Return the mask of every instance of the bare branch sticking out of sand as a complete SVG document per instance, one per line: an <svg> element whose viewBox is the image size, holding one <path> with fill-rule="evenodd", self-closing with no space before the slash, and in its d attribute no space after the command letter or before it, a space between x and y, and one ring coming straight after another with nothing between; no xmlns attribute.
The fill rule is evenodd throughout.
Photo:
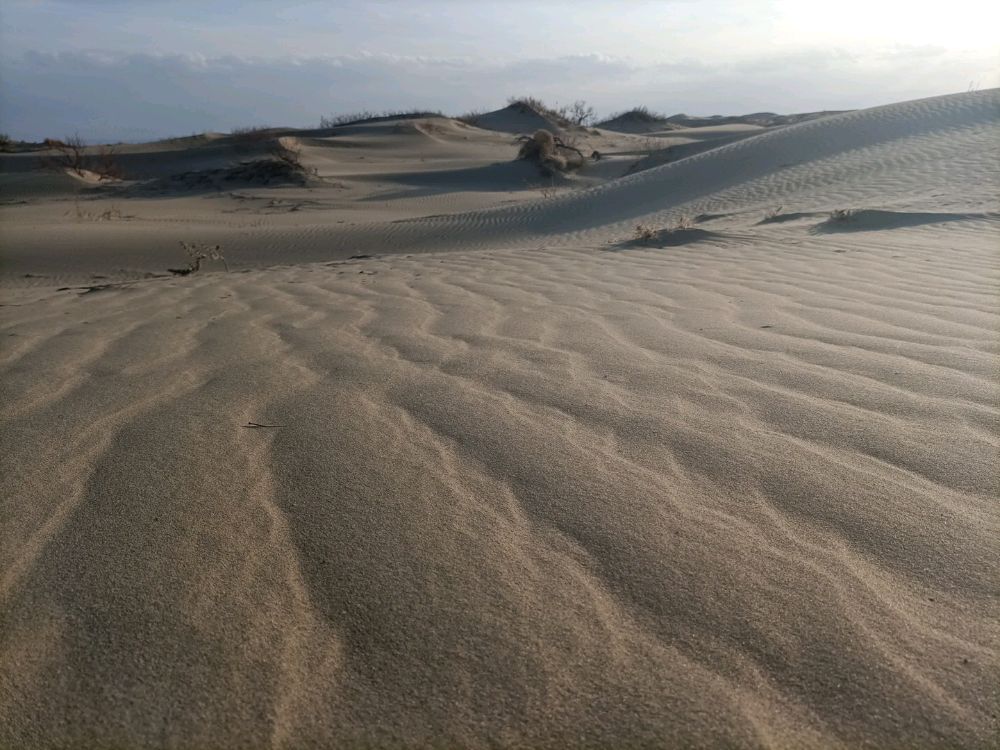
<svg viewBox="0 0 1000 750"><path fill-rule="evenodd" d="M197 243L188 243L181 240L180 244L187 254L189 259L187 268L168 268L167 270L176 275L185 276L200 270L202 260L214 260L222 262L227 272L230 270L226 259L220 245L213 246Z"/></svg>

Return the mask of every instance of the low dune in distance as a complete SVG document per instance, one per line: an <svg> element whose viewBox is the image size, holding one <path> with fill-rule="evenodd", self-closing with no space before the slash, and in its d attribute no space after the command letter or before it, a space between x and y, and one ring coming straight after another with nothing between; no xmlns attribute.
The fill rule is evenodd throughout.
<svg viewBox="0 0 1000 750"><path fill-rule="evenodd" d="M608 156L556 182L515 161L511 135L439 117L367 123L321 132L289 132L308 169L302 183L228 176L262 147L223 135L122 148L126 182L101 186L38 170L31 154L3 155L0 292L0 747L995 747L1000 745L1000 159L1000 90L926 99L740 132L730 124L663 132L674 155L648 153L648 137L597 129L586 144ZM187 262L180 242L221 251L188 276L166 272Z"/></svg>

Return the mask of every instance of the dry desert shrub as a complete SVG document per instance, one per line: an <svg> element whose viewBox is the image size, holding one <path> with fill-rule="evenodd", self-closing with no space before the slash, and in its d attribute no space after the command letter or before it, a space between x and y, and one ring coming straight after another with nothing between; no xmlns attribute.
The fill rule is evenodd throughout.
<svg viewBox="0 0 1000 750"><path fill-rule="evenodd" d="M549 184L538 189L544 199L548 199L553 197L558 194L558 189L554 183L551 178Z"/></svg>
<svg viewBox="0 0 1000 750"><path fill-rule="evenodd" d="M246 143L260 142L266 140L271 137L275 129L273 126L259 125L261 126L245 126L233 128L230 134L235 140Z"/></svg>
<svg viewBox="0 0 1000 750"><path fill-rule="evenodd" d="M455 118L457 121L466 125L476 126L480 119L487 111L480 109L471 110Z"/></svg>
<svg viewBox="0 0 1000 750"><path fill-rule="evenodd" d="M96 173L101 180L117 180L124 179L124 174L116 159L116 150L114 146L108 145L104 145L99 147L91 167L91 171Z"/></svg>
<svg viewBox="0 0 1000 750"><path fill-rule="evenodd" d="M56 172L70 171L83 178L87 172L94 174L101 180L110 180L123 179L124 175L115 158L115 146L103 145L98 148L96 154L88 154L86 144L77 134L64 140L45 138L44 146L52 153L41 158L43 167Z"/></svg>
<svg viewBox="0 0 1000 750"><path fill-rule="evenodd" d="M304 166L301 160L302 153L300 144L293 139L279 138L270 144L268 151L271 157L285 165L293 171L313 174L315 171Z"/></svg>
<svg viewBox="0 0 1000 750"><path fill-rule="evenodd" d="M306 166L302 161L302 152L301 145L293 138L278 138L271 145L268 151L274 163L279 169L283 167L287 170L289 179L296 181L313 177L318 177L318 170L314 167Z"/></svg>
<svg viewBox="0 0 1000 750"><path fill-rule="evenodd" d="M583 100L577 100L570 105L561 108L557 111L574 126L586 127L592 124L596 118L596 113L593 107L589 105Z"/></svg>
<svg viewBox="0 0 1000 750"><path fill-rule="evenodd" d="M657 230L653 226L646 224L637 224L633 233L633 240L640 242L649 242L656 238L657 234Z"/></svg>
<svg viewBox="0 0 1000 750"><path fill-rule="evenodd" d="M274 138L277 129L267 126L247 126L233 129L230 134L231 141L237 152L244 153L252 153L258 151Z"/></svg>
<svg viewBox="0 0 1000 750"><path fill-rule="evenodd" d="M565 143L558 137L547 130L540 129L530 137L522 137L517 159L529 161L537 164L546 176L551 176L555 174L578 168L583 165L585 159L582 152L575 146Z"/></svg>
<svg viewBox="0 0 1000 750"><path fill-rule="evenodd" d="M555 136L547 130L542 129L537 131L529 138L524 141L519 149L518 158L527 160L530 159L543 159L552 156L556 152Z"/></svg>
<svg viewBox="0 0 1000 750"><path fill-rule="evenodd" d="M551 107L536 97L530 96L520 96L518 97L509 97L507 101L508 106L524 112L532 111L544 117L563 129L569 127L573 124L569 118L568 107Z"/></svg>
<svg viewBox="0 0 1000 750"><path fill-rule="evenodd" d="M619 118L641 122L652 123L664 122L668 119L666 115L651 110L645 106L639 106L628 110L614 113L601 122L610 122Z"/></svg>
<svg viewBox="0 0 1000 750"><path fill-rule="evenodd" d="M658 238L661 235L669 235L678 232L685 232L694 229L696 220L689 215L683 215L660 231L651 225L641 223L636 226L633 233L633 239L638 242L646 243Z"/></svg>
<svg viewBox="0 0 1000 750"><path fill-rule="evenodd" d="M326 129L349 125L365 124L395 119L416 119L428 117L442 117L443 113L439 111L412 109L413 110L375 112L371 111L365 111L321 117L319 128Z"/></svg>
<svg viewBox="0 0 1000 750"><path fill-rule="evenodd" d="M45 147L53 153L41 158L45 167L54 171L71 171L80 176L84 176L86 167L85 150L85 145L83 141L78 135L70 136L65 141L56 139L46 138L44 142Z"/></svg>
<svg viewBox="0 0 1000 750"><path fill-rule="evenodd" d="M200 271L202 260L213 260L222 261L228 273L229 268L224 254L220 245L209 245L201 243L190 243L181 241L180 245L187 255L189 265L185 268L168 268L167 270L176 275L185 276Z"/></svg>
<svg viewBox="0 0 1000 750"><path fill-rule="evenodd" d="M72 214L78 222L87 221L99 222L106 221L126 220L137 218L133 215L125 215L115 204L101 212L97 213L82 209L78 198L74 200L74 207Z"/></svg>

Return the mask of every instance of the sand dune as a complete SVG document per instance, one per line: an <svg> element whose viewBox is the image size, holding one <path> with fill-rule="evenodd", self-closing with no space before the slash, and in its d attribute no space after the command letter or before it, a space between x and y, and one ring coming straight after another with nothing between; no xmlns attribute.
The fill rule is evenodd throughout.
<svg viewBox="0 0 1000 750"><path fill-rule="evenodd" d="M385 161L359 169L325 153L351 151L301 138L323 181L344 180L346 188L265 188L235 197L116 198L127 214L160 210L160 221L42 221L57 200L5 207L0 373L0 746L864 747L995 747L1000 741L1000 415L998 91L905 103L790 125L616 180L534 201L533 187L500 196L478 188L505 173L493 160L510 141L494 134L368 131L356 153ZM141 279L167 265L166 245L192 236L225 243L233 272ZM644 244L631 239L637 222L662 230ZM411 216L420 208L456 207L448 216ZM407 147L416 153L409 171L398 162Z"/></svg>

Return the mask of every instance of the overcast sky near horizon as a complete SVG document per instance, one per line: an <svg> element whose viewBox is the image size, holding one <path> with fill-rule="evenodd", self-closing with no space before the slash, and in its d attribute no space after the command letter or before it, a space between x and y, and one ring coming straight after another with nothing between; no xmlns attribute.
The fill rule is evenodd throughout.
<svg viewBox="0 0 1000 750"><path fill-rule="evenodd" d="M0 18L0 130L16 138L37 139L78 133L88 140L138 140L251 125L315 126L322 114L415 107L452 113L501 107L510 95L531 94L556 104L585 98L603 114L641 104L666 113L733 114L764 110L786 112L855 108L1000 84L1000 50L995 39L1000 17L996 3L961 0L946 2L839 0L835 3L786 0L662 0L658 2L510 0L502 3L467 0L388 0L384 2L220 0L2 0Z"/></svg>

